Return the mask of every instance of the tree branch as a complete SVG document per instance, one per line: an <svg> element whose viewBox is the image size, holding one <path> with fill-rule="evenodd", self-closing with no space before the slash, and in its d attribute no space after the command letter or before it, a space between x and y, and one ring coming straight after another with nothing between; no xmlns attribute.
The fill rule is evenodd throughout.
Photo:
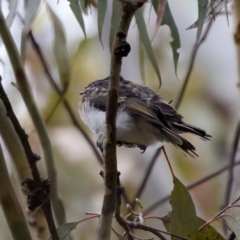
<svg viewBox="0 0 240 240"><path fill-rule="evenodd" d="M37 132L42 146L49 179L51 181L53 194L51 195L54 200L54 208L56 215L57 220L59 224L65 222L65 212L61 201L58 195L57 179L57 175L55 167L52 149L51 143L49 138L45 124L39 111L34 100L29 84L29 82L26 75L21 62L19 53L17 49L16 45L8 28L6 25L1 9L0 12L0 34L7 51L13 70L18 86L18 88L29 112Z"/></svg>
<svg viewBox="0 0 240 240"><path fill-rule="evenodd" d="M226 207L229 203L230 202L232 186L234 178L233 173L234 175L234 170L236 154L238 149L240 134L240 122L238 122L238 123L235 134L233 142L232 151L230 157L228 172L228 180L226 188L225 199L224 203L223 204L222 209Z"/></svg>
<svg viewBox="0 0 240 240"><path fill-rule="evenodd" d="M2 80L0 76L0 97L2 100L5 106L7 113L7 115L10 119L13 125L15 130L17 133L25 152L31 172L34 180L37 186L35 186L39 189L38 194L38 200L43 203L41 207L43 211L47 221L49 229L53 239L55 240L59 240L59 239L54 222L51 210L51 206L50 202L49 195L44 189L42 184L43 184L42 180L41 180L39 172L37 168L36 162L41 158L34 153L33 153L29 143L28 141L28 137L27 135L20 125L20 124L17 118L14 113L10 102L4 90L2 84Z"/></svg>
<svg viewBox="0 0 240 240"><path fill-rule="evenodd" d="M32 239L29 231L27 225L21 206L12 186L8 172L4 157L1 146L1 143L0 145L0 182L5 184L1 184L0 198L1 206L3 210L5 216L11 233L14 240L22 240L20 239L30 240Z"/></svg>
<svg viewBox="0 0 240 240"><path fill-rule="evenodd" d="M120 173L118 174L117 185L117 200L115 213L115 217L117 221L124 229L125 230L129 240L134 240L134 238L128 225L125 219L121 216L121 211L120 213L121 207L121 196L124 191L124 188L120 186L120 181L119 179Z"/></svg>
<svg viewBox="0 0 240 240"><path fill-rule="evenodd" d="M126 42L127 35L130 24L133 16L136 10L142 6L145 1L127 1L121 0L122 10L122 17L113 46L111 54L110 82L109 82L107 106L106 111L106 131L104 151L104 167L105 175L104 173L105 192L102 209L100 220L97 231L95 239L98 240L106 240L110 239L112 221L116 203L117 172L116 145L116 119L118 99L118 92L120 76L122 61L122 57L127 55L130 50L129 46ZM129 50L126 55L125 46Z"/></svg>
<svg viewBox="0 0 240 240"><path fill-rule="evenodd" d="M127 221L127 222L130 227L135 229L139 229L150 232L158 237L160 238L158 239L165 240L167 239L160 233L160 230L156 229L146 225L141 224L137 222ZM169 233L167 232L163 232L165 233L169 235Z"/></svg>
<svg viewBox="0 0 240 240"><path fill-rule="evenodd" d="M175 105L175 108L178 109L180 105L184 95L186 89L189 82L190 76L192 72L192 71L196 56L200 46L204 43L214 21L212 18L208 25L206 30L199 42L195 44L193 48L191 57L190 62L185 79L184 80L183 86L181 90Z"/></svg>

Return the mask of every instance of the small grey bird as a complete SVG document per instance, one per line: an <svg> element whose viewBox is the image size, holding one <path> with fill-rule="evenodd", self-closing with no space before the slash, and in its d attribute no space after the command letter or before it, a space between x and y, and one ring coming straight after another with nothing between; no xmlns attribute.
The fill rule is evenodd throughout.
<svg viewBox="0 0 240 240"><path fill-rule="evenodd" d="M120 81L117 116L116 121L116 137L117 145L120 146L124 145L128 147L138 147L144 152L148 146L156 142L160 142L164 141L169 142L180 148L189 155L193 157L198 156L195 151L195 147L179 134L188 132L199 136L204 140L210 140L211 136L207 134L204 130L188 124L183 121L183 117L167 102L157 93L147 87L124 80L121 76ZM98 141L102 141L105 135L105 117L108 91L109 77L102 80L98 80L91 83L81 92L82 98L79 104L79 113L81 118L93 133L98 137Z"/></svg>

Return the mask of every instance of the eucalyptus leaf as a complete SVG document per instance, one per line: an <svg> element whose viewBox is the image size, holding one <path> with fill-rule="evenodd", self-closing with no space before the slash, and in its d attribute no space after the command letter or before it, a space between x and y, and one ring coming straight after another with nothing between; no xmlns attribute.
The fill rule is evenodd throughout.
<svg viewBox="0 0 240 240"><path fill-rule="evenodd" d="M55 41L54 42L54 52L58 65L59 74L62 86L63 92L65 92L66 91L69 84L70 76L70 64L69 57L66 44L66 39L65 34L62 23L61 22L57 15L53 12L49 5L47 3L47 8L51 18L53 24L54 30Z"/></svg>
<svg viewBox="0 0 240 240"><path fill-rule="evenodd" d="M18 6L18 0L10 0L9 3L9 12L6 18L6 23L9 28L10 28L13 22L16 15L17 10Z"/></svg>
<svg viewBox="0 0 240 240"><path fill-rule="evenodd" d="M240 225L238 221L232 216L230 215L224 214L220 217L223 219L227 222L228 227L235 233L236 239L236 240L240 240Z"/></svg>
<svg viewBox="0 0 240 240"><path fill-rule="evenodd" d="M199 40L202 32L203 26L205 19L207 11L208 5L208 0L198 0L198 21L197 19L198 24L198 28L197 33L196 42L197 44Z"/></svg>
<svg viewBox="0 0 240 240"><path fill-rule="evenodd" d="M25 13L25 21L24 26L22 30L21 43L21 55L22 59L24 59L26 46L26 42L27 36L29 32L31 29L32 24L36 16L40 6L41 0L30 0L32 1L27 1L27 3Z"/></svg>
<svg viewBox="0 0 240 240"><path fill-rule="evenodd" d="M215 15L219 12L225 7L226 10L226 3L229 3L233 0L211 0L210 4L208 5L207 10L206 16L204 20L204 24L205 23L209 21L213 18L215 18ZM189 27L188 26L187 30L195 28L199 27L198 26L198 21L197 21ZM227 17L228 19L228 14Z"/></svg>
<svg viewBox="0 0 240 240"><path fill-rule="evenodd" d="M172 207L172 211L166 216L162 218L162 220L167 230L172 234L183 237L188 238L192 240L224 240L224 239L213 227L209 226L201 231L197 230L205 223L201 218L197 217L195 207L190 194L185 186L174 176L174 188L171 194L170 203ZM177 240L177 237L172 237L171 240Z"/></svg>
<svg viewBox="0 0 240 240"><path fill-rule="evenodd" d="M157 16L156 24L152 39L154 39L157 33L158 29L159 29L162 22L163 16L164 16L167 3L167 0L159 0L158 7L156 12Z"/></svg>
<svg viewBox="0 0 240 240"><path fill-rule="evenodd" d="M175 74L177 78L177 67L180 54L178 53L178 49L180 49L181 45L180 38L177 26L172 15L171 10L168 3L167 2L164 15L162 21L161 25L166 25L170 28L171 34L172 39L173 39L170 43L173 55L174 64L175 70ZM152 0L152 2L155 12L157 12L158 4L159 4L159 0Z"/></svg>
<svg viewBox="0 0 240 240"><path fill-rule="evenodd" d="M71 223L66 223L57 228L57 232L59 236L60 240L71 240L70 234L72 230L74 230L79 222L69 222ZM49 240L53 240L51 236L47 239Z"/></svg>
<svg viewBox="0 0 240 240"><path fill-rule="evenodd" d="M80 24L80 26L84 34L84 35L86 39L86 34L85 27L84 18L83 20L81 5L80 7L79 1L75 0L68 0L69 4L70 2L70 7L79 24Z"/></svg>
<svg viewBox="0 0 240 240"><path fill-rule="evenodd" d="M102 0L98 1L98 29L99 39L102 44L102 30L105 16L107 7L107 0Z"/></svg>
<svg viewBox="0 0 240 240"><path fill-rule="evenodd" d="M146 51L151 62L159 80L160 85L161 87L161 77L159 68L157 63L151 43L149 37L144 19L142 14L142 10L140 9L138 9L135 14L135 17L136 21L139 31L140 37Z"/></svg>
<svg viewBox="0 0 240 240"><path fill-rule="evenodd" d="M181 47L180 37L179 34L178 29L175 22L173 17L168 3L167 3L164 16L163 15L162 25L168 25L171 31L171 36L173 40L170 43L172 49L174 64L175 70L175 74L177 77L177 70L178 62L180 54L178 53L178 49L182 48Z"/></svg>

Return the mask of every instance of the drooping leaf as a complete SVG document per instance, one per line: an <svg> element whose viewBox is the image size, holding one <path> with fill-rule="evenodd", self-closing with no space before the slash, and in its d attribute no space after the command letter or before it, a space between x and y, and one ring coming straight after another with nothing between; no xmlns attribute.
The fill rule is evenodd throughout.
<svg viewBox="0 0 240 240"><path fill-rule="evenodd" d="M207 11L208 5L208 0L198 0L198 21L197 19L198 24L198 28L197 33L196 42L197 44L199 40L202 32L203 26Z"/></svg>
<svg viewBox="0 0 240 240"><path fill-rule="evenodd" d="M82 11L86 14L88 14L88 1L84 0L80 0L80 4Z"/></svg>
<svg viewBox="0 0 240 240"><path fill-rule="evenodd" d="M99 39L102 44L102 40L101 38L102 34L102 30L105 16L107 7L107 0L102 0L98 1L98 27Z"/></svg>
<svg viewBox="0 0 240 240"><path fill-rule="evenodd" d="M178 49L181 47L180 37L179 34L178 29L175 22L173 17L168 3L167 3L164 15L162 21L161 25L168 25L171 31L171 36L173 40L170 43L172 49L174 64L175 70L175 74L177 77L177 68L179 57ZM155 12L157 12L158 0L152 0L152 2Z"/></svg>
<svg viewBox="0 0 240 240"><path fill-rule="evenodd" d="M82 30L84 34L84 35L86 39L86 34L85 27L84 18L83 20L81 5L80 7L79 1L75 0L68 0L69 4L70 2L70 7L78 22L79 23Z"/></svg>
<svg viewBox="0 0 240 240"><path fill-rule="evenodd" d="M224 240L224 238L213 228L209 226L208 228L201 231L197 230L204 224L204 221L196 216L196 212L194 204L190 195L188 191L184 185L174 176L174 188L171 195L170 203L172 207L172 211L166 216L162 220L167 230L172 234L183 237L188 238L192 240ZM172 237L171 240L177 240L177 237Z"/></svg>
<svg viewBox="0 0 240 240"><path fill-rule="evenodd" d="M215 18L215 15L219 12L225 7L226 10L226 5L232 1L233 0L211 0L210 4L208 5L207 10L206 16L204 22L205 23L209 21L213 18ZM187 30L195 28L199 27L198 26L198 21L197 21L189 27L188 26Z"/></svg>
<svg viewBox="0 0 240 240"><path fill-rule="evenodd" d="M74 230L79 222L69 222L71 223L66 223L57 228L57 232L59 236L60 240L69 240L71 239L70 236L71 231ZM48 239L48 240L52 240L52 239L51 235Z"/></svg>
<svg viewBox="0 0 240 240"><path fill-rule="evenodd" d="M142 10L140 9L138 9L135 14L136 22L139 30L140 36L142 43L143 44L146 51L151 62L159 80L160 85L161 87L161 77L159 68L157 63L151 43L149 37L144 19L142 14Z"/></svg>
<svg viewBox="0 0 240 240"><path fill-rule="evenodd" d="M238 205L236 206L234 206L226 210L223 214L219 216L222 219L224 219L230 229L235 233L236 237L237 240L240 240L240 206Z"/></svg>
<svg viewBox="0 0 240 240"><path fill-rule="evenodd" d="M195 232L198 228L198 224L197 220L195 207L191 197L188 191L184 185L175 177L174 180L174 188L171 194L170 203L172 207L172 211L169 213L170 227L170 233L178 235L184 237L188 237L188 234Z"/></svg>
<svg viewBox="0 0 240 240"><path fill-rule="evenodd" d="M224 2L224 7L225 9L227 22L227 23L229 27L229 20L228 15L227 4L227 0L223 0Z"/></svg>
<svg viewBox="0 0 240 240"><path fill-rule="evenodd" d="M111 23L110 32L110 37L109 44L110 52L111 50L115 36L117 32L118 27L121 17L121 12L122 12L121 8L121 4L119 0L113 0L112 11Z"/></svg>
<svg viewBox="0 0 240 240"><path fill-rule="evenodd" d="M240 224L233 216L226 214L224 214L220 217L222 218L226 221L229 228L235 233L236 239L236 240L240 240Z"/></svg>
<svg viewBox="0 0 240 240"><path fill-rule="evenodd" d="M138 38L139 40L139 63L141 78L143 81L144 85L146 84L145 75L145 66L144 62L145 64L144 57L144 51L143 46L142 46L140 37Z"/></svg>
<svg viewBox="0 0 240 240"><path fill-rule="evenodd" d="M62 86L63 92L65 92L66 91L69 84L70 76L70 64L69 57L66 44L66 39L65 34L62 23L61 22L57 15L53 12L49 5L47 3L47 8L51 18L53 24L54 30L55 39L54 44L54 52L58 65L59 74Z"/></svg>
<svg viewBox="0 0 240 240"><path fill-rule="evenodd" d="M167 4L164 16L162 21L162 25L168 25L171 31L171 36L173 39L170 43L172 49L173 55L174 64L175 68L175 74L177 77L177 68L179 57L178 49L180 49L181 45L180 38L177 26L176 25L170 9L169 5Z"/></svg>
<svg viewBox="0 0 240 240"><path fill-rule="evenodd" d="M189 239L196 240L225 240L225 238L220 234L210 225L207 225L202 231L193 233L189 235ZM197 218L198 224L198 228L200 228L203 224L207 223L204 220L198 217Z"/></svg>
<svg viewBox="0 0 240 240"><path fill-rule="evenodd" d="M156 12L157 16L156 24L152 39L152 41L155 37L159 28L162 23L163 16L164 16L167 3L167 0L159 0L159 2L158 7Z"/></svg>
<svg viewBox="0 0 240 240"><path fill-rule="evenodd" d="M25 23L22 31L21 40L21 56L23 60L25 55L26 41L27 35L31 29L32 24L37 14L38 10L40 6L41 0L30 0L32 1L27 1L26 9L25 13L26 13L24 20L25 18Z"/></svg>
<svg viewBox="0 0 240 240"><path fill-rule="evenodd" d="M10 28L12 24L16 14L18 5L18 0L12 0L10 1L9 2L9 12L6 18L6 23L9 28Z"/></svg>

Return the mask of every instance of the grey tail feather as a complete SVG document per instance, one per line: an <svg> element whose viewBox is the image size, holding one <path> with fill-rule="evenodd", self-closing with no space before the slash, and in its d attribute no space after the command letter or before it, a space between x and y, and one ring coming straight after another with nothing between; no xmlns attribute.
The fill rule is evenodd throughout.
<svg viewBox="0 0 240 240"><path fill-rule="evenodd" d="M180 122L182 123L172 123L174 127L180 131L184 132L188 132L196 135L200 137L204 140L211 140L211 138L212 136L208 134L203 130L194 126L191 125L184 122Z"/></svg>
<svg viewBox="0 0 240 240"><path fill-rule="evenodd" d="M188 141L181 136L179 134L175 133L169 129L168 129L164 127L164 128L161 129L165 132L166 140L170 142L175 146L181 149L190 156L194 158L194 157L198 157L198 154L194 151L196 150L194 146Z"/></svg>

